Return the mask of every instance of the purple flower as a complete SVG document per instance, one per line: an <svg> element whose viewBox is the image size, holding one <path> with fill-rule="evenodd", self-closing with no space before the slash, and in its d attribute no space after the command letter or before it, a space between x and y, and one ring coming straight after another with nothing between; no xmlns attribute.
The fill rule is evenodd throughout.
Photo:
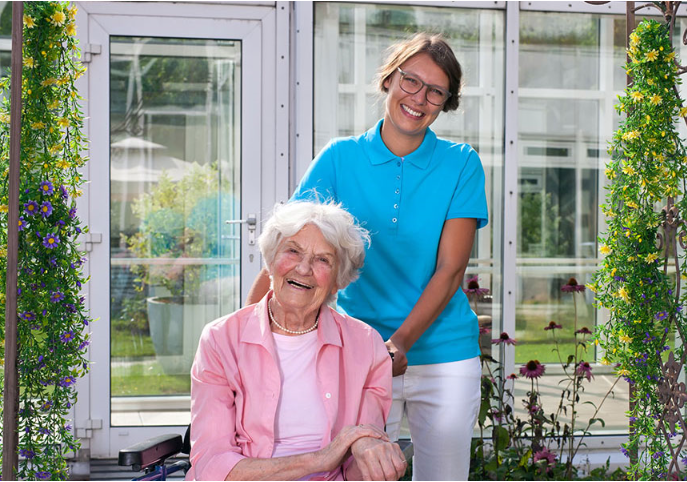
<svg viewBox="0 0 687 482"><path fill-rule="evenodd" d="M554 464L556 459L555 454L549 451L548 448L544 447L539 451L534 453L534 461L535 463L541 460L546 460L548 465Z"/></svg>
<svg viewBox="0 0 687 482"><path fill-rule="evenodd" d="M36 472L35 475L36 479L42 479L40 480L47 479L51 476L51 473L47 471L38 471L40 472Z"/></svg>
<svg viewBox="0 0 687 482"><path fill-rule="evenodd" d="M70 209L68 214L70 218L72 218L73 219L76 215L76 208L71 208L73 209Z"/></svg>
<svg viewBox="0 0 687 482"><path fill-rule="evenodd" d="M655 315L655 319L661 321L665 319L668 315L669 314L665 311L661 311Z"/></svg>
<svg viewBox="0 0 687 482"><path fill-rule="evenodd" d="M39 428L38 431L40 433L46 435L50 434L50 430L49 430L46 428Z"/></svg>
<svg viewBox="0 0 687 482"><path fill-rule="evenodd" d="M51 215L53 211L53 207L49 201L44 201L40 207L40 211L43 218L46 218Z"/></svg>
<svg viewBox="0 0 687 482"><path fill-rule="evenodd" d="M63 343L67 343L73 340L74 340L75 336L74 332L70 330L60 335L60 339Z"/></svg>
<svg viewBox="0 0 687 482"><path fill-rule="evenodd" d="M35 452L32 450L26 449L22 449L19 451L19 455L26 458L27 459L31 459L35 457Z"/></svg>
<svg viewBox="0 0 687 482"><path fill-rule="evenodd" d="M64 185L61 185L59 189L60 189L60 193L63 199L67 199L68 197L68 193Z"/></svg>
<svg viewBox="0 0 687 482"><path fill-rule="evenodd" d="M76 313L77 310L75 305L71 303L65 303L64 305L66 309L69 313Z"/></svg>
<svg viewBox="0 0 687 482"><path fill-rule="evenodd" d="M590 335L593 333L586 327L582 327L582 328L574 332L576 333L574 334Z"/></svg>
<svg viewBox="0 0 687 482"><path fill-rule="evenodd" d="M28 214L29 215L35 215L39 210L39 205L34 201L30 201L24 204L24 212Z"/></svg>
<svg viewBox="0 0 687 482"><path fill-rule="evenodd" d="M592 369L589 363L584 361L580 361L577 368L576 373L577 375L587 379L589 382L594 377L592 373Z"/></svg>
<svg viewBox="0 0 687 482"><path fill-rule="evenodd" d="M35 320L36 317L34 313L30 311L24 311L18 316L21 318L26 321L31 321Z"/></svg>
<svg viewBox="0 0 687 482"><path fill-rule="evenodd" d="M52 249L58 245L60 241L59 237L55 234L51 233L46 235L43 239L43 244L46 248L51 249Z"/></svg>
<svg viewBox="0 0 687 482"><path fill-rule="evenodd" d="M23 231L24 230L26 226L26 222L23 216L21 217L19 217L18 224L18 229L19 231Z"/></svg>
<svg viewBox="0 0 687 482"><path fill-rule="evenodd" d="M509 380L513 380L518 379L518 378L517 374L513 373L512 373L506 377Z"/></svg>
<svg viewBox="0 0 687 482"><path fill-rule="evenodd" d="M90 345L90 341L89 340L85 340L79 345L78 349L79 351Z"/></svg>
<svg viewBox="0 0 687 482"><path fill-rule="evenodd" d="M52 255L49 259L49 264L54 267L57 266L57 261L55 257L53 256Z"/></svg>
<svg viewBox="0 0 687 482"><path fill-rule="evenodd" d="M626 448L621 446L620 451L622 452L624 456L629 458L629 453Z"/></svg>
<svg viewBox="0 0 687 482"><path fill-rule="evenodd" d="M63 387L68 387L75 384L76 383L76 379L72 376L68 376L59 381L59 385Z"/></svg>
<svg viewBox="0 0 687 482"><path fill-rule="evenodd" d="M577 281L574 277L571 277L567 283L561 287L561 291L566 292L582 292L586 289L584 285L579 285Z"/></svg>
<svg viewBox="0 0 687 482"><path fill-rule="evenodd" d="M515 339L510 338L510 337L506 332L502 332L499 338L493 339L492 340L492 344L496 345L501 344L505 344L514 345L517 343Z"/></svg>
<svg viewBox="0 0 687 482"><path fill-rule="evenodd" d="M550 321L548 325L543 329L546 330L550 330L561 329L562 327L562 325L556 324L555 321Z"/></svg>
<svg viewBox="0 0 687 482"><path fill-rule="evenodd" d="M48 181L44 181L40 183L40 192L46 195L52 195L54 191L53 184Z"/></svg>
<svg viewBox="0 0 687 482"><path fill-rule="evenodd" d="M524 365L520 368L520 374L527 378L534 379L541 377L545 372L545 366L541 364L538 360L530 360Z"/></svg>
<svg viewBox="0 0 687 482"><path fill-rule="evenodd" d="M50 301L54 303L61 301L65 298L64 294L58 291L52 291L51 294Z"/></svg>
<svg viewBox="0 0 687 482"><path fill-rule="evenodd" d="M490 293L490 290L485 288L480 288L478 280L478 275L467 279L467 288L464 289L464 292L468 294L472 294L480 298Z"/></svg>
<svg viewBox="0 0 687 482"><path fill-rule="evenodd" d="M65 424L64 429L65 430L70 431L72 428L73 427L69 424Z"/></svg>

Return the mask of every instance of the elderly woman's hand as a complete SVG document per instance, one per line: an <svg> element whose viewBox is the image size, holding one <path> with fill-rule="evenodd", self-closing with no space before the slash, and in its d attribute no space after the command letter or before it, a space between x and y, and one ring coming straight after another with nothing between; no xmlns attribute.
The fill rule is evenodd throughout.
<svg viewBox="0 0 687 482"><path fill-rule="evenodd" d="M350 455L350 451L351 445L360 439L365 438L370 440L389 441L388 436L384 431L372 425L358 425L356 426L345 426L339 433L326 447L317 452L317 456L321 458L319 464L321 471L331 471L341 466Z"/></svg>
<svg viewBox="0 0 687 482"><path fill-rule="evenodd" d="M384 440L372 438L362 438L353 443L351 450L361 474L362 480L384 480L388 481L395 480L399 480L405 473L407 467L407 463L405 457L398 444Z"/></svg>

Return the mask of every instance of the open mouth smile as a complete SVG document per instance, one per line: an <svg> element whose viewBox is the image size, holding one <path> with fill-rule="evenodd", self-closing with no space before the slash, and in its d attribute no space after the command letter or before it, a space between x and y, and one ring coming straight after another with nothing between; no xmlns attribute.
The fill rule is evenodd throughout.
<svg viewBox="0 0 687 482"><path fill-rule="evenodd" d="M421 112L416 111L403 104L401 104L401 106L404 111L405 112L411 116L416 118L420 118L426 115Z"/></svg>
<svg viewBox="0 0 687 482"><path fill-rule="evenodd" d="M291 279L287 279L287 283L290 285L300 289L311 289L314 287L297 281Z"/></svg>

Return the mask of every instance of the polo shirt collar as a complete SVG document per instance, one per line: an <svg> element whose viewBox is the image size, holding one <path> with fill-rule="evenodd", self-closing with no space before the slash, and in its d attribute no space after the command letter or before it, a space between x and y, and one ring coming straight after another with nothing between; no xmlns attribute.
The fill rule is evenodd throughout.
<svg viewBox="0 0 687 482"><path fill-rule="evenodd" d="M274 346L273 338L270 326L267 303L273 295L273 291L271 289L263 298L260 302L255 305L253 315L253 320L246 324L242 339L243 342L261 345L272 351ZM342 347L342 342L340 332L329 307L326 304L322 306L319 319L318 334L318 340L321 345L329 344Z"/></svg>
<svg viewBox="0 0 687 482"><path fill-rule="evenodd" d="M390 151L384 143L381 136L381 127L384 121L382 118L378 123L364 134L365 145L370 161L372 165L379 165L399 158ZM407 160L420 169L426 169L430 162L436 145L437 139L436 134L429 128L427 128L423 141L417 149L403 158L406 162Z"/></svg>

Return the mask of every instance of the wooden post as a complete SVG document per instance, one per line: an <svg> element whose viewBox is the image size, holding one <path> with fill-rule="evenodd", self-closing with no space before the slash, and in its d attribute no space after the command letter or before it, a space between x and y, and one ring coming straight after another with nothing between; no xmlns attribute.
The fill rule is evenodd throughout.
<svg viewBox="0 0 687 482"><path fill-rule="evenodd" d="M6 282L5 341L5 356L3 422L3 453L2 480L15 480L18 463L18 443L17 420L19 394L17 364L18 345L17 340L17 296L19 197L21 141L22 76L23 8L23 2L12 2L11 86L10 93L11 104L10 113L10 146L8 220L8 236Z"/></svg>

